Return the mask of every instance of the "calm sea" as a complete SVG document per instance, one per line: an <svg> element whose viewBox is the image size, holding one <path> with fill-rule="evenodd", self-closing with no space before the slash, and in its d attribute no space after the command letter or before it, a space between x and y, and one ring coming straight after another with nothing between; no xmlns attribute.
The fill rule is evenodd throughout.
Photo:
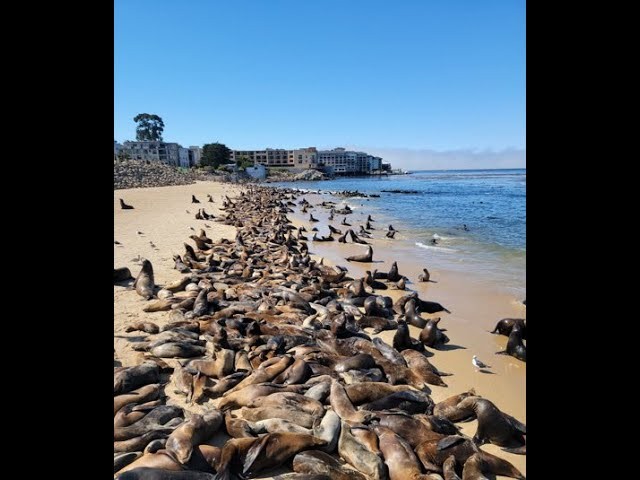
<svg viewBox="0 0 640 480"><path fill-rule="evenodd" d="M480 274L502 284L514 294L525 296L526 242L526 169L418 171L408 175L358 178L341 178L327 181L296 183L297 188L328 191L357 190L369 194L379 194L380 198L349 198L345 200L352 208L363 208L372 213L377 228L385 228L390 222L400 233L395 237L412 248L412 254L427 265L435 263L440 267ZM415 193L386 193L382 190L410 190ZM275 184L291 187L291 183Z"/></svg>

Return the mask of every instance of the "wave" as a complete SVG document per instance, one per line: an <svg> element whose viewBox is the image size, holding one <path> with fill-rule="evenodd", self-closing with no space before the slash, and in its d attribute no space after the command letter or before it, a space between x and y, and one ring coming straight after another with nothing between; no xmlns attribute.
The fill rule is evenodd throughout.
<svg viewBox="0 0 640 480"><path fill-rule="evenodd" d="M427 245L421 242L416 242L415 245L421 248L440 251L454 253L452 252L456 252L459 250L449 248L436 246L432 245Z"/></svg>

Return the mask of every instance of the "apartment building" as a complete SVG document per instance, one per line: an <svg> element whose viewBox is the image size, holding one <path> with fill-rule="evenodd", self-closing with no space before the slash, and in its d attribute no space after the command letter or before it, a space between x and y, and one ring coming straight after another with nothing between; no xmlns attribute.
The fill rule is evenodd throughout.
<svg viewBox="0 0 640 480"><path fill-rule="evenodd" d="M149 141L135 142L125 141L121 153L129 154L130 159L157 162L168 163L176 166L181 164L180 149L182 148L179 144L156 141Z"/></svg>
<svg viewBox="0 0 640 480"><path fill-rule="evenodd" d="M351 175L367 173L371 173L380 169L382 160L380 157L375 157L364 152L348 151L343 148L336 148L331 150L318 151L317 156L317 161L320 166L326 166L331 168L335 174L342 174Z"/></svg>

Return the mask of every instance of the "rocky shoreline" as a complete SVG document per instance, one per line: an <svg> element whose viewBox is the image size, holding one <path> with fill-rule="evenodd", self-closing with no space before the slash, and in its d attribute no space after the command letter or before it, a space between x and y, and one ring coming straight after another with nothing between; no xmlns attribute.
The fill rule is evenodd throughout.
<svg viewBox="0 0 640 480"><path fill-rule="evenodd" d="M114 190L133 188L140 188L192 184L199 180L205 180L224 181L223 175L215 175L195 170L191 170L183 171L173 166L162 163L130 160L114 160Z"/></svg>

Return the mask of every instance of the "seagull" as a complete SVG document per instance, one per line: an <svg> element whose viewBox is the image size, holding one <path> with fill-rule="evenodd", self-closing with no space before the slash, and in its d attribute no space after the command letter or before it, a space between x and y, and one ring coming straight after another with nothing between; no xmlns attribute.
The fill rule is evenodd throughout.
<svg viewBox="0 0 640 480"><path fill-rule="evenodd" d="M478 359L476 355L474 355L472 359L472 363L474 366L475 367L479 369L486 368L491 368L490 366L485 364L481 361Z"/></svg>

